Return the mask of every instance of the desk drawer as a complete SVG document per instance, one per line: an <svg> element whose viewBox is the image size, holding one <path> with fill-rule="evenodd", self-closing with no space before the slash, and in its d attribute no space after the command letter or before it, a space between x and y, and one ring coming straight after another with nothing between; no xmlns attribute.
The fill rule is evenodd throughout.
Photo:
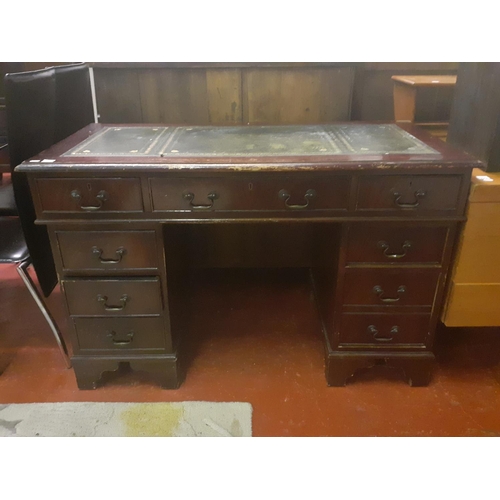
<svg viewBox="0 0 500 500"><path fill-rule="evenodd" d="M343 314L341 319L339 341L339 347L361 348L366 347L375 348L406 347L424 347L428 341L429 335L430 315L424 314Z"/></svg>
<svg viewBox="0 0 500 500"><path fill-rule="evenodd" d="M150 189L152 194L153 210L158 211L282 211L289 212L323 210L348 210L350 180L350 176L289 176L263 177L252 178L248 177L242 179L217 177L195 178L149 178Z"/></svg>
<svg viewBox="0 0 500 500"><path fill-rule="evenodd" d="M128 351L150 349L165 349L165 341L164 324L162 316L152 318L75 318L74 322L76 329L78 339L78 343L81 350L99 350Z"/></svg>
<svg viewBox="0 0 500 500"><path fill-rule="evenodd" d="M443 211L450 213L457 212L462 177L457 175L367 175L360 177L356 205L356 211L383 211L409 215L422 212Z"/></svg>
<svg viewBox="0 0 500 500"><path fill-rule="evenodd" d="M346 272L343 293L343 305L374 306L433 306L440 269L411 270L397 269L351 269Z"/></svg>
<svg viewBox="0 0 500 500"><path fill-rule="evenodd" d="M89 213L112 212L143 212L143 204L140 179L136 178L72 178L54 179L36 179L42 212L74 212Z"/></svg>
<svg viewBox="0 0 500 500"><path fill-rule="evenodd" d="M158 269L158 264L156 241L156 235L154 231L55 231L61 255L62 266L65 271L78 270L83 270Z"/></svg>
<svg viewBox="0 0 500 500"><path fill-rule="evenodd" d="M144 279L65 279L61 281L65 293L70 315L77 316L103 316L158 315L162 313L162 304L160 283L159 278L152 278Z"/></svg>
<svg viewBox="0 0 500 500"><path fill-rule="evenodd" d="M380 263L389 264L418 263L441 264L448 231L448 227L413 227L405 225L386 224L355 224L350 227L347 246L347 263Z"/></svg>

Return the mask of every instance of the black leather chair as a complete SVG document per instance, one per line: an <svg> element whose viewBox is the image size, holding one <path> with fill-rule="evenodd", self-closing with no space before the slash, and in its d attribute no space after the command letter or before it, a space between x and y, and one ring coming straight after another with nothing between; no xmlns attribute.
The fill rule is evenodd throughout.
<svg viewBox="0 0 500 500"><path fill-rule="evenodd" d="M13 190L10 182L4 182L3 173L10 171L10 168L6 168L8 164L8 150L6 126L6 120L5 99L0 96L0 216L8 216L17 214Z"/></svg>
<svg viewBox="0 0 500 500"><path fill-rule="evenodd" d="M14 171L15 167L25 160L39 153L94 121L90 80L88 67L84 64L73 64L35 71L6 74L5 79L5 94L7 117L7 129L12 175L12 183L17 209L24 232L26 242L39 283L44 295L48 297L57 283L57 278L47 231L44 226L36 226L34 222L36 217L27 179L25 175Z"/></svg>
<svg viewBox="0 0 500 500"><path fill-rule="evenodd" d="M71 364L65 342L54 320L49 311L46 307L28 271L31 261L27 246L24 237L19 217L0 217L0 264L17 264L17 270L50 327L65 361L66 366L70 368Z"/></svg>
<svg viewBox="0 0 500 500"><path fill-rule="evenodd" d="M48 297L58 282L47 230L44 226L34 225L36 215L26 176L14 170L16 166L84 127L94 121L91 87L88 67L84 64L73 64L41 70L5 75L5 96L7 116L7 135L10 153L11 175L12 186L18 217L0 217L0 262L17 263L19 273L52 329L68 367L70 366L66 347L57 327L28 273L27 268L32 264L44 297Z"/></svg>
<svg viewBox="0 0 500 500"><path fill-rule="evenodd" d="M12 216L17 215L17 209L15 201L13 188L11 182L4 180L2 172L2 177L0 187L0 216ZM5 156L3 153L7 150L9 144L5 143L0 145L0 157Z"/></svg>

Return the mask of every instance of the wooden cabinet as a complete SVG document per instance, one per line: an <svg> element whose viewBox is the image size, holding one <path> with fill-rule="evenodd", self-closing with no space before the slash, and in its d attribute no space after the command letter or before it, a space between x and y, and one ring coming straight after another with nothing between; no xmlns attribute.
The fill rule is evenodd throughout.
<svg viewBox="0 0 500 500"><path fill-rule="evenodd" d="M353 124L293 127L293 141L286 127L205 128L195 131L200 142L181 144L186 131L175 127L155 128L157 153L153 146L129 152L131 136L149 137L148 127L122 126L105 135L111 127L94 124L17 168L28 175L39 222L48 226L72 330L73 364L80 388L95 388L102 372L116 370L121 362L156 375L164 387L177 388L183 379L182 322L184 302L180 291L186 284L182 262L189 261L189 232L180 230L182 224L204 228L203 236L222 234L218 228L225 227L224 237L238 239L238 224L252 223L252 241L259 244L273 232L285 236L286 245L266 246L276 266L294 259L294 238L311 238L307 245L297 240L297 248L311 251L307 259L298 252L300 265L310 265L314 294L323 327L328 385L344 385L357 369L381 362L402 368L412 386L429 383L434 356L432 352L433 337L442 302L444 286L459 225L464 219L471 169L481 163L410 126ZM243 153L231 157L221 145L230 140L231 151L240 143ZM202 143L207 151L178 154ZM261 152L244 153L257 144ZM242 248L243 242L232 241L232 248ZM279 260L278 247L289 259ZM85 150L91 135L92 153Z"/></svg>

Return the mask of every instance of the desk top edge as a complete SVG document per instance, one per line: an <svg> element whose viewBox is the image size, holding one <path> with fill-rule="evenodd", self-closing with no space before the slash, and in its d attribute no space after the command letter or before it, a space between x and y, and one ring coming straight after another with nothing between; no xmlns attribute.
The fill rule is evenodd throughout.
<svg viewBox="0 0 500 500"><path fill-rule="evenodd" d="M156 124L90 124L64 140L19 165L16 170L21 172L42 173L64 169L76 172L80 171L101 170L105 168L116 169L133 168L139 170L197 169L216 170L245 170L242 166L251 166L255 170L263 170L267 167L271 170L315 170L326 170L387 167L392 168L417 168L421 167L454 168L458 167L473 168L484 168L483 163L470 155L434 137L426 131L412 125L398 123L397 126L434 150L436 154L382 154L366 155L354 154L285 156L259 157L246 156L230 157L181 157L99 156L75 157L63 156L69 151L108 127L145 127L186 126L184 125ZM370 122L345 122L345 124L367 124Z"/></svg>

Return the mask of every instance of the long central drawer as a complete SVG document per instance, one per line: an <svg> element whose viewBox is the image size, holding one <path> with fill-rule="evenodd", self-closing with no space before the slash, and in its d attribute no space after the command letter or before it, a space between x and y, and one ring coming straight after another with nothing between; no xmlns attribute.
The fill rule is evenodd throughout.
<svg viewBox="0 0 500 500"><path fill-rule="evenodd" d="M290 176L268 177L263 176L235 178L214 177L182 178L150 178L149 183L154 211L260 211L297 211L330 210L348 210L351 177L339 175L331 176L307 175L305 176Z"/></svg>

